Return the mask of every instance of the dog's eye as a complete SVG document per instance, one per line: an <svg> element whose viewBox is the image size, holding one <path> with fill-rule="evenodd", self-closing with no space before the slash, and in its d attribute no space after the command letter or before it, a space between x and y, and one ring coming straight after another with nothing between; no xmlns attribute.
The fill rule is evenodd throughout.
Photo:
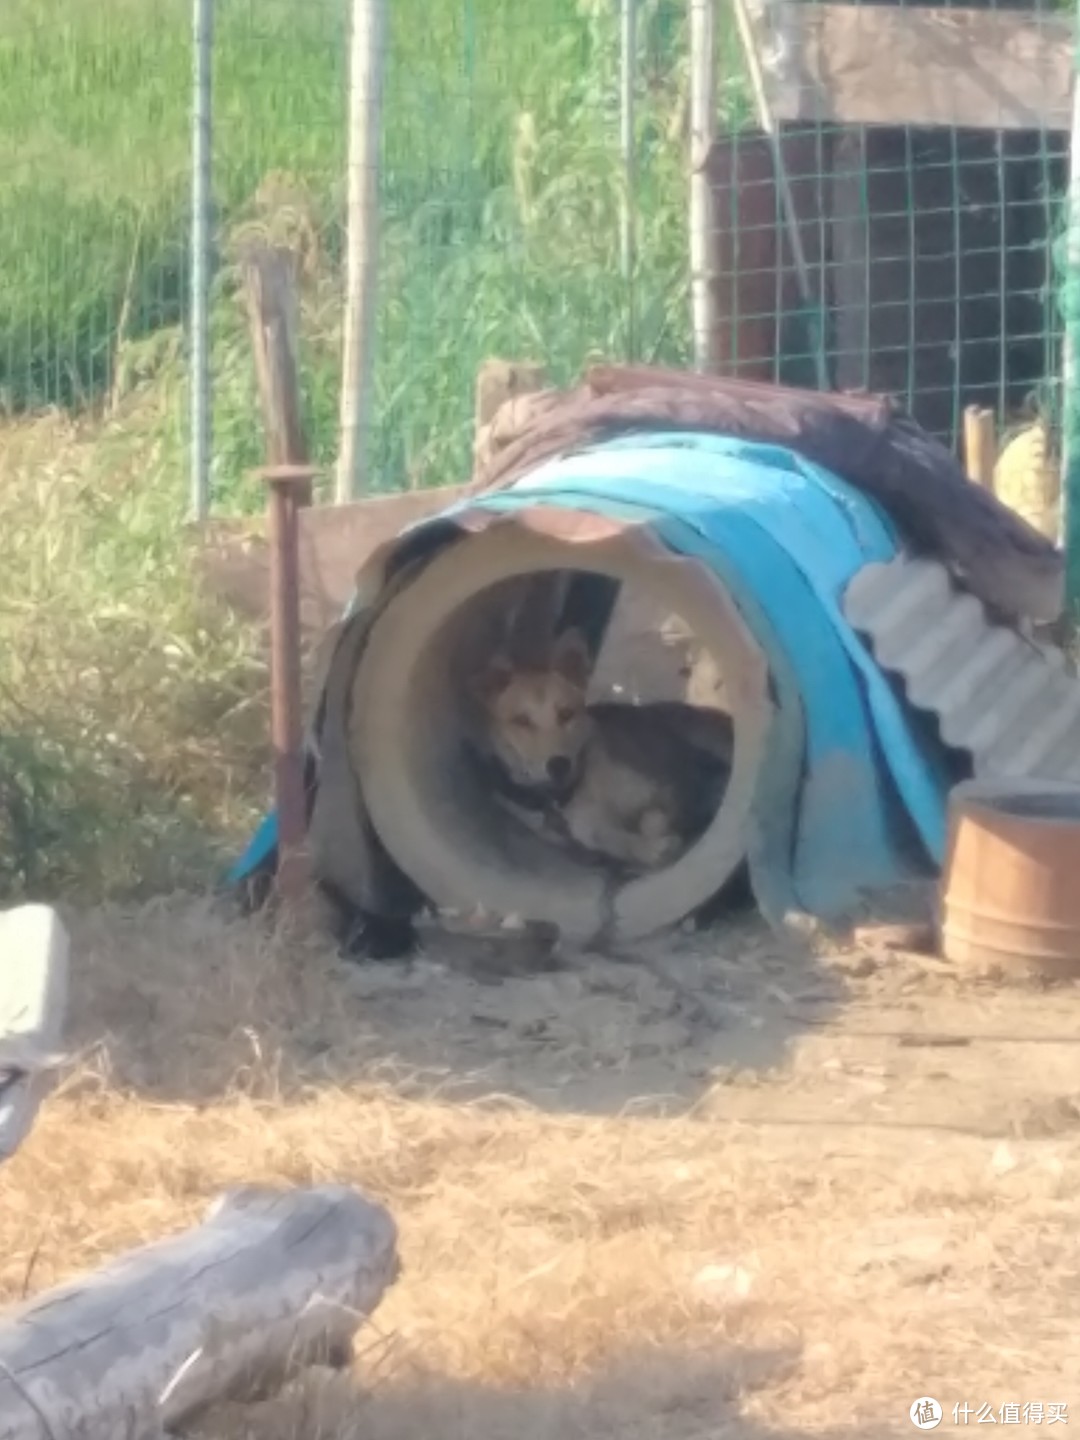
<svg viewBox="0 0 1080 1440"><path fill-rule="evenodd" d="M575 715L574 709L570 707L559 707L556 712L557 723L561 726L566 726L572 721Z"/></svg>
<svg viewBox="0 0 1080 1440"><path fill-rule="evenodd" d="M524 713L520 713L513 716L511 722L516 727L525 730L530 730L534 728L533 720L530 716Z"/></svg>

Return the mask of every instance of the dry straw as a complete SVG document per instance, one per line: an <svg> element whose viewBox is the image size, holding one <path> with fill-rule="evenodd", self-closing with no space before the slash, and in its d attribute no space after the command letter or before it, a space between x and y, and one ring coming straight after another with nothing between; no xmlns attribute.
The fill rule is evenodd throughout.
<svg viewBox="0 0 1080 1440"><path fill-rule="evenodd" d="M1080 1028L1074 999L1029 993L1008 1000L909 971L852 981L836 970L816 984L819 1000L835 986L844 1009L785 1042L772 1073L724 1071L713 1062L739 1041L739 1011L805 1013L813 986L751 928L665 958L712 991L714 1023L733 1022L727 1038L683 1013L659 963L580 961L567 974L485 985L435 964L345 972L317 947L293 951L197 900L72 915L76 1065L2 1178L0 1287L8 1300L196 1219L217 1190L239 1180L351 1180L388 1204L400 1222L405 1273L362 1337L353 1374L336 1381L320 1376L271 1404L208 1421L206 1433L223 1437L566 1437L779 1437L908 1433L907 1404L920 1393L955 1401L1066 1400L1074 1359L1079 1111L1068 1109L1068 1077ZM953 1027L1012 1035L1010 1043L900 1047L887 1038L890 1024L915 1034ZM1030 1053L1039 1054L1047 1094L1064 1089L1040 1126L1020 1124L1000 1097L1035 1093ZM693 1102L687 1114L639 1103L658 1067Z"/></svg>

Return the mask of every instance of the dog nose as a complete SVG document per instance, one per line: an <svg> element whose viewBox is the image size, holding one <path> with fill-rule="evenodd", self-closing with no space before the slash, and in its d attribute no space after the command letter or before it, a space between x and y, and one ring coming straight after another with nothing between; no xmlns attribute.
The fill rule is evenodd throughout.
<svg viewBox="0 0 1080 1440"><path fill-rule="evenodd" d="M570 760L565 756L559 755L549 759L546 767L549 778L556 784L563 784L570 778L571 768Z"/></svg>

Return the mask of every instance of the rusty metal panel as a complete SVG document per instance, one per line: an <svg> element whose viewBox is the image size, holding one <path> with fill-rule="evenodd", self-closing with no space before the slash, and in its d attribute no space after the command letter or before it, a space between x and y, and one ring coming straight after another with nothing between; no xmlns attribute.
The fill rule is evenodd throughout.
<svg viewBox="0 0 1080 1440"><path fill-rule="evenodd" d="M713 143L706 165L714 199L713 282L716 290L715 323L712 350L721 373L771 381L778 347L779 281L777 254L777 194L771 154L765 137L754 134L725 137Z"/></svg>
<svg viewBox="0 0 1080 1440"><path fill-rule="evenodd" d="M911 704L937 717L945 744L971 754L976 777L1014 777L1080 781L1080 681L1067 670L1063 654L1054 647L1039 645L1016 629L992 622L977 598L956 588L942 564L901 554L891 561L867 565L848 585L842 604L848 622L867 640L880 666L902 679Z"/></svg>
<svg viewBox="0 0 1080 1440"><path fill-rule="evenodd" d="M714 141L706 163L714 200L715 229L712 252L712 279L717 298L713 351L722 374L770 382L778 376L785 349L785 316L799 308L801 301L777 184L771 142L762 131L748 130ZM825 292L820 220L828 162L828 138L822 133L784 131L778 139L795 206L803 250L819 303Z"/></svg>

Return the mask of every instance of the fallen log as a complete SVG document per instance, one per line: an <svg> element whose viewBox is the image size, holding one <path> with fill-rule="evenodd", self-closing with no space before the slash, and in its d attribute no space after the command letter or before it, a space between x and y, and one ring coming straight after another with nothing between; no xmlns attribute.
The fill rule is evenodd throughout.
<svg viewBox="0 0 1080 1440"><path fill-rule="evenodd" d="M43 904L28 904L0 913L0 1162L9 1158L27 1136L48 1086L49 1073L61 1060L59 1052L67 1002L69 938L55 911Z"/></svg>
<svg viewBox="0 0 1080 1440"><path fill-rule="evenodd" d="M396 1227L390 1214L346 1186L287 1191L247 1186L220 1197L200 1228L133 1251L96 1272L41 1295L0 1317L0 1437L4 1440L154 1440L224 1400L245 1402L266 1398L307 1364L348 1365L353 1335L397 1276Z"/></svg>

